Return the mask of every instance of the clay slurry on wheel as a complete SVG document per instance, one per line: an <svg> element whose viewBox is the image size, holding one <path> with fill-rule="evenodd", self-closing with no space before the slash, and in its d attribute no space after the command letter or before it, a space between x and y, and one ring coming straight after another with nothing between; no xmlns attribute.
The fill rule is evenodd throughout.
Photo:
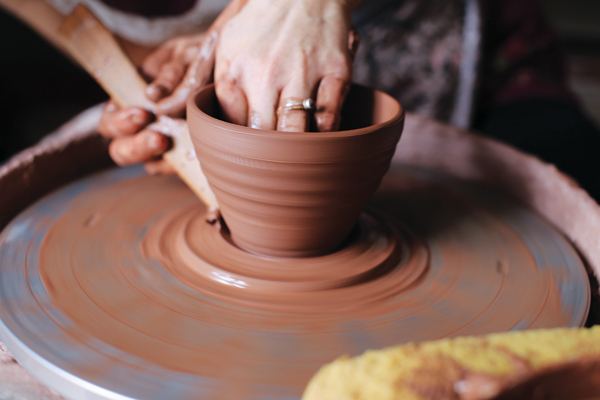
<svg viewBox="0 0 600 400"><path fill-rule="evenodd" d="M145 176L141 169L119 169L98 174L61 189L29 208L8 226L0 239L2 319L8 328L41 359L78 379L105 389L135 398L157 399L176 391L181 398L229 396L235 398L298 398L309 379L322 364L340 356L412 341L517 329L581 325L587 312L589 289L582 263L568 242L539 217L496 192L461 182L431 171L393 165L344 247L324 256L293 259L260 256L238 249L219 228L203 223L203 207L190 190L174 177Z"/></svg>

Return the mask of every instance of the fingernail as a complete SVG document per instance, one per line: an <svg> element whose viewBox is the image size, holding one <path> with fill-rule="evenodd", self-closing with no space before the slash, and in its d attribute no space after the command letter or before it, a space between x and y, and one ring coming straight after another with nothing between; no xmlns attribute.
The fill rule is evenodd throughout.
<svg viewBox="0 0 600 400"><path fill-rule="evenodd" d="M156 85L152 84L151 84L147 87L146 92L146 93L152 100L160 94L159 91L159 90Z"/></svg>
<svg viewBox="0 0 600 400"><path fill-rule="evenodd" d="M158 134L154 133L149 133L146 139L146 144L149 149L154 150L159 150L161 146L160 140L159 139Z"/></svg>
<svg viewBox="0 0 600 400"><path fill-rule="evenodd" d="M159 133L152 132L147 139L147 145L151 150L156 151L166 151L169 146L169 141L166 137Z"/></svg>
<svg viewBox="0 0 600 400"><path fill-rule="evenodd" d="M165 96L167 92L167 88L159 83L151 83L147 88L147 93L151 100L155 101L155 102L161 99Z"/></svg>
<svg viewBox="0 0 600 400"><path fill-rule="evenodd" d="M254 129L260 129L261 124L261 120L259 115L255 112L253 112L251 113L250 122L250 127Z"/></svg>
<svg viewBox="0 0 600 400"><path fill-rule="evenodd" d="M146 92L147 97L151 100L155 102L159 100L163 97L164 97L165 92L165 88L162 86L158 84L152 83L147 87Z"/></svg>

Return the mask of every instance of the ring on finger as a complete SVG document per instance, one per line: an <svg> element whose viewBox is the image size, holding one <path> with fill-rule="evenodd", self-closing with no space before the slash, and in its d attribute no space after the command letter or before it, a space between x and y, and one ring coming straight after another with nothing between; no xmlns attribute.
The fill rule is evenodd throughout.
<svg viewBox="0 0 600 400"><path fill-rule="evenodd" d="M314 100L310 98L308 98L301 101L293 100L289 100L282 106L278 107L277 113L283 113L294 110L301 110L305 111L312 112L316 110L316 104Z"/></svg>

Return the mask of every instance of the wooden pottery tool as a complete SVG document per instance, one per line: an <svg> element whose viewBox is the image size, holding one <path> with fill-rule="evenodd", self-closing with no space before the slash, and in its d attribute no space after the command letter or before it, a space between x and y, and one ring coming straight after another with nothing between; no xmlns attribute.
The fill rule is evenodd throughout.
<svg viewBox="0 0 600 400"><path fill-rule="evenodd" d="M107 92L120 107L138 106L154 112L157 106L145 96L147 84L139 74L112 34L80 3L64 21L59 30L60 36L64 39L63 44L68 53L88 71ZM210 211L206 219L216 220L218 205L217 200L204 175L191 141L186 120L160 116L152 128L172 137L173 147L162 156L176 171L179 176L206 205Z"/></svg>

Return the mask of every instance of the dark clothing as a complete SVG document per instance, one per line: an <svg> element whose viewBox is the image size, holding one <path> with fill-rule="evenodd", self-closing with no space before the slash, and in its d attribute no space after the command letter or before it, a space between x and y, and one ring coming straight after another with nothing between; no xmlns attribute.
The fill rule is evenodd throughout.
<svg viewBox="0 0 600 400"><path fill-rule="evenodd" d="M554 164L562 171L573 177L596 201L600 203L600 133L597 127L583 114L581 109L575 105L558 100L538 98L530 98L508 102L490 108L482 117L477 128L488 136L512 145L526 152L536 155L547 162Z"/></svg>

